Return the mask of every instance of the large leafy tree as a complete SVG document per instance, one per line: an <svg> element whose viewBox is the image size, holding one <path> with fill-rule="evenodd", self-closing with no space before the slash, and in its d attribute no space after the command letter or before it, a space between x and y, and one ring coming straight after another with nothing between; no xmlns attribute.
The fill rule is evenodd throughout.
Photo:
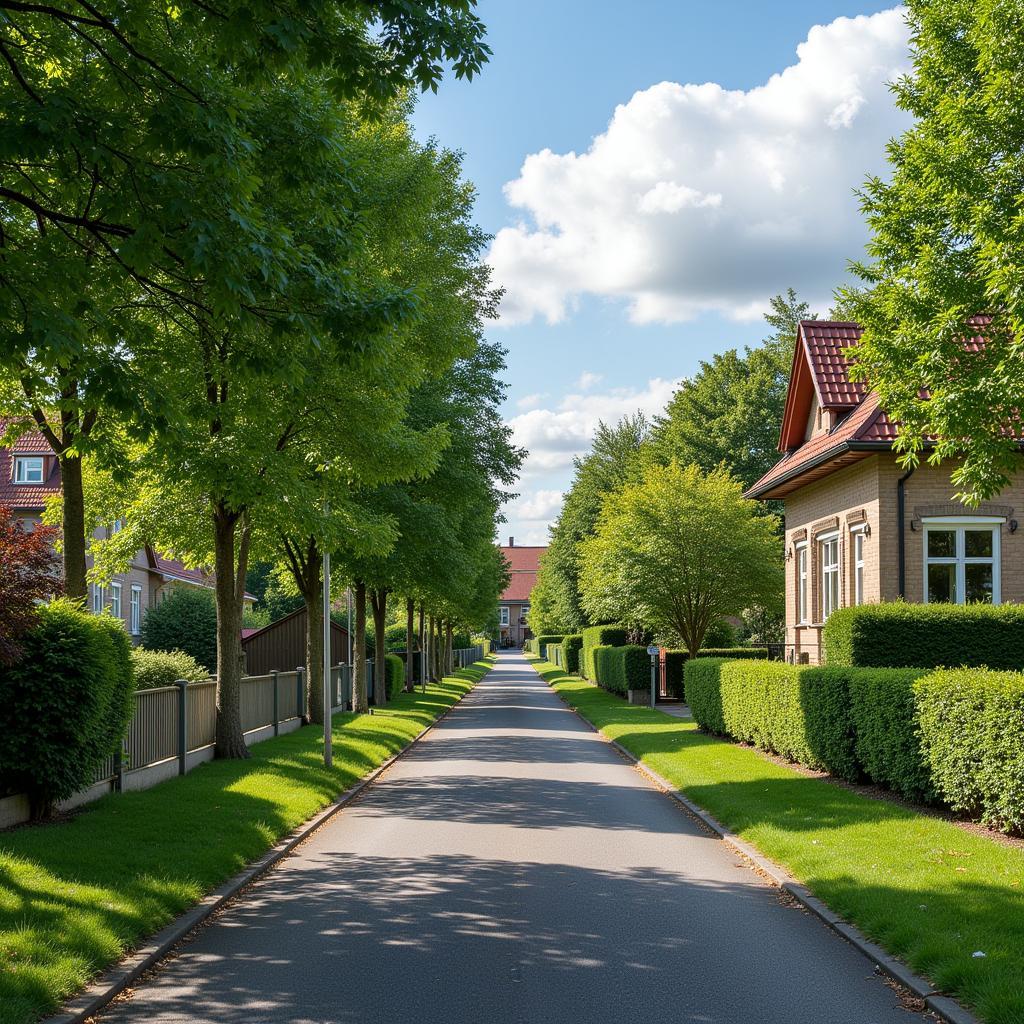
<svg viewBox="0 0 1024 1024"><path fill-rule="evenodd" d="M576 632L588 624L588 617L582 606L579 583L580 565L579 544L594 532L605 495L638 478L643 468L643 452L651 430L645 417L638 413L624 418L613 427L600 422L589 454L575 460L574 478L558 518L552 528L550 545L541 564L538 585L542 591L542 606L545 610L545 623L556 632Z"/></svg>
<svg viewBox="0 0 1024 1024"><path fill-rule="evenodd" d="M697 464L705 473L723 464L745 487L755 483L778 459L777 443L791 368L798 321L813 318L806 303L800 301L791 288L786 294L773 297L766 321L773 330L760 346L747 348L742 354L734 348L701 362L699 372L683 382L670 401L663 415L656 418L649 452L663 464L675 459L681 464Z"/></svg>
<svg viewBox="0 0 1024 1024"><path fill-rule="evenodd" d="M1024 377L1024 224L1020 212L1024 189L1024 81L1019 57L1024 50L1024 25L1019 4L1000 0L911 0L906 7L912 42L913 70L893 86L897 104L916 118L913 126L888 146L892 174L867 181L861 201L872 231L868 261L854 265L865 287L843 292L842 303L865 328L853 367L879 394L882 406L901 424L896 447L911 466L926 452L930 461L957 460L952 482L969 503L997 494L1019 467L1017 436ZM964 340L982 333L986 339L984 352L965 352Z"/></svg>
<svg viewBox="0 0 1024 1024"><path fill-rule="evenodd" d="M640 480L606 496L595 535L581 542L583 604L593 621L617 620L650 630L664 640L679 639L692 656L699 650L709 628L723 617L736 615L751 604L779 604L783 578L780 546L773 518L758 514L755 503L742 498L742 486L721 468L705 475L697 466L682 467L673 461L667 467L651 466Z"/></svg>

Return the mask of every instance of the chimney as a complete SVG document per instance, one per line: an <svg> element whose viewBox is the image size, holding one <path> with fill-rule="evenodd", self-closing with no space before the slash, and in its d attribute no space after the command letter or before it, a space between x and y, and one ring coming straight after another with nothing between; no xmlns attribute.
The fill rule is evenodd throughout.
<svg viewBox="0 0 1024 1024"><path fill-rule="evenodd" d="M514 536L510 536L509 539L509 548L514 547Z"/></svg>

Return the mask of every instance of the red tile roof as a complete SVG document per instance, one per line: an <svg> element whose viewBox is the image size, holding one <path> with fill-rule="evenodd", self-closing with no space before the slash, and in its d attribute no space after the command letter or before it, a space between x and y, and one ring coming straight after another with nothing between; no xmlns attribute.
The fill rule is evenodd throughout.
<svg viewBox="0 0 1024 1024"><path fill-rule="evenodd" d="M11 448L0 447L0 504L5 504L16 510L27 512L42 512L48 498L60 494L60 473L58 464L49 445L40 433L33 431L18 438ZM49 456L49 465L44 482L40 484L14 484L15 457L20 454ZM0 436L6 430L9 421L0 419Z"/></svg>
<svg viewBox="0 0 1024 1024"><path fill-rule="evenodd" d="M529 600L530 594L536 581L540 557L547 550L546 546L501 546L500 550L510 565L510 583L499 599L503 602L524 602Z"/></svg>
<svg viewBox="0 0 1024 1024"><path fill-rule="evenodd" d="M862 333L862 328L854 322L802 321L799 328L798 342L803 348L809 363L813 383L821 406L827 409L848 409L860 404L868 390L863 382L850 380L847 373L847 360L844 352L858 341Z"/></svg>

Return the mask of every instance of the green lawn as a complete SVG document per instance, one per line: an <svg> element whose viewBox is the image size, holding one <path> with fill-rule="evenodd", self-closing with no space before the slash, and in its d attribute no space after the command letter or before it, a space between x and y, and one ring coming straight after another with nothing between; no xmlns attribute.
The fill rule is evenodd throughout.
<svg viewBox="0 0 1024 1024"><path fill-rule="evenodd" d="M110 796L90 805L69 821L0 833L0 1023L22 1024L54 1009L97 973L222 883L408 743L430 722L461 698L491 665L482 661L420 694L403 694L378 715L335 715L333 735L334 767L328 771L322 764L322 730L312 726L256 745L247 761L214 761L147 791Z"/></svg>
<svg viewBox="0 0 1024 1024"><path fill-rule="evenodd" d="M1024 1019L1024 852L891 802L870 798L778 765L753 750L699 732L694 724L622 700L547 663L533 661L544 680L606 735L617 741L733 831L800 880L834 910L933 982L937 988L971 1006L989 1024L1020 1024Z"/></svg>

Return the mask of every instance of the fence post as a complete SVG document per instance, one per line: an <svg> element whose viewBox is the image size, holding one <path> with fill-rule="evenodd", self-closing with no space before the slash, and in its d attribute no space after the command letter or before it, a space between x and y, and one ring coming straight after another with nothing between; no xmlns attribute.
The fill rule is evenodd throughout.
<svg viewBox="0 0 1024 1024"><path fill-rule="evenodd" d="M114 791L118 793L123 792L123 754L124 740L122 739L118 744L114 754Z"/></svg>
<svg viewBox="0 0 1024 1024"><path fill-rule="evenodd" d="M278 681L278 670L272 670L270 674L271 676L273 692L273 727L275 736L279 736L279 704Z"/></svg>
<svg viewBox="0 0 1024 1024"><path fill-rule="evenodd" d="M175 685L179 687L178 714L178 741L179 775L184 776L187 770L187 753L188 749L187 732L187 690L188 684L187 680L180 679L175 681Z"/></svg>
<svg viewBox="0 0 1024 1024"><path fill-rule="evenodd" d="M298 666L296 670L296 714L301 726L304 716L304 670L303 666Z"/></svg>

